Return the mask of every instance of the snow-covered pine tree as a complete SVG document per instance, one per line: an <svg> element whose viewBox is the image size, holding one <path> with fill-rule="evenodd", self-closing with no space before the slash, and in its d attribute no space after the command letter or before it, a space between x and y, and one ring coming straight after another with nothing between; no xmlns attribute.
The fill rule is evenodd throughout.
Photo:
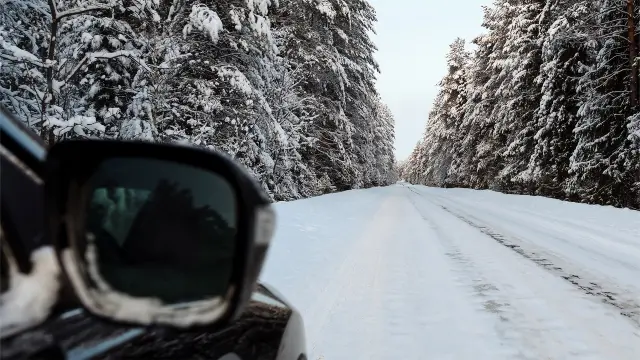
<svg viewBox="0 0 640 360"><path fill-rule="evenodd" d="M427 162L425 140L427 134L423 134L422 138L418 142L416 146L406 161L404 167L402 175L403 179L411 183L415 184L419 184L423 183L424 175L424 170L428 164Z"/></svg>
<svg viewBox="0 0 640 360"><path fill-rule="evenodd" d="M376 97L376 107L373 113L373 138L372 142L373 146L373 162L372 166L373 172L372 177L367 180L371 186L385 186L396 182L398 177L394 152L395 148L394 144L395 138L394 127L395 121L392 113L388 106L382 102L382 98Z"/></svg>
<svg viewBox="0 0 640 360"><path fill-rule="evenodd" d="M494 188L522 193L535 193L587 202L634 207L640 207L640 140L638 136L640 104L638 89L638 38L639 4L637 0L586 0L580 1L554 0L496 0L492 7L485 8L484 25L488 32L474 40L477 47L467 68L467 99L454 148L461 150L453 156L445 179L452 184L477 188ZM410 181L424 182L433 177L432 169L441 169L439 157L445 156L448 140L433 136L434 132L429 129L410 158L403 175ZM439 96L431 120L440 116L441 100Z"/></svg>
<svg viewBox="0 0 640 360"><path fill-rule="evenodd" d="M345 70L348 81L345 91L345 115L349 118L355 129L352 135L353 144L351 154L353 163L357 164L357 172L347 185L349 187L367 187L372 185L371 179L373 172L370 160L374 155L373 131L374 127L372 120L374 110L376 106L376 99L375 78L379 68L374 58L375 47L369 35L375 31L373 27L376 20L375 9L365 0L353 0L346 2L340 1L342 7L346 16L341 16L336 18L333 40L335 48L340 56L340 62Z"/></svg>
<svg viewBox="0 0 640 360"><path fill-rule="evenodd" d="M344 92L346 81L346 76L333 42L333 24L337 15L349 9L327 2L283 0L274 17L274 34L284 63L294 84L294 91L299 102L291 111L306 124L301 131L301 161L313 171L318 182L318 191L323 192L335 191L335 184L346 183L355 171L354 166L350 161L349 154L353 126L344 114Z"/></svg>
<svg viewBox="0 0 640 360"><path fill-rule="evenodd" d="M121 0L110 0L95 7L104 6L106 10L96 11L88 11L72 16L60 26L60 32L57 46L61 65L60 74L69 86L64 88L63 96L67 107L74 109L69 115L92 119L105 130L104 136L112 138L119 135L119 121L131 103L134 95L132 88L135 77L140 71L148 72L152 70L146 65L143 50L144 42L136 28L139 20L132 8L136 3L131 7L127 7L127 3ZM59 9L81 8L85 2L74 0L60 3ZM61 136L58 140L79 136L87 136L84 132L73 131ZM61 134L70 129L62 128Z"/></svg>
<svg viewBox="0 0 640 360"><path fill-rule="evenodd" d="M264 75L265 83L269 84L265 95L269 100L273 124L265 133L266 140L269 145L269 152L273 162L272 168L262 177L271 190L275 200L291 200L320 194L318 181L312 168L304 163L300 152L311 144L311 140L307 136L309 126L313 120L314 112L314 99L303 92L299 86L301 80L291 68L286 58L277 57L272 64L274 71Z"/></svg>
<svg viewBox="0 0 640 360"><path fill-rule="evenodd" d="M638 113L637 78L637 52L630 56L630 49L636 48L637 26L637 1L607 0L599 0L594 3L592 15L582 20L587 22L584 27L589 32L588 36L596 42L594 56L590 61L585 73L580 79L578 93L580 99L577 124L574 132L577 144L570 160L570 177L566 191L573 199L612 205L638 207L637 181L639 168L636 145L630 140L629 127L632 117Z"/></svg>
<svg viewBox="0 0 640 360"><path fill-rule="evenodd" d="M15 1L3 3L0 13L0 104L19 117L31 128L41 133L42 126L49 112L48 107L43 108L43 103L47 90L47 83L45 76L47 66L44 61L47 53L50 23L50 18L46 1L38 0L29 1Z"/></svg>
<svg viewBox="0 0 640 360"><path fill-rule="evenodd" d="M534 137L534 148L526 171L538 194L563 198L569 174L569 159L575 148L575 140L573 133L577 120L578 108L577 87L583 66L588 63L594 43L581 22L590 16L592 10L587 1L555 0L548 0L546 5L551 24L542 41L542 63L538 80L541 87L541 97L533 126L536 130Z"/></svg>
<svg viewBox="0 0 640 360"><path fill-rule="evenodd" d="M2 44L1 57L3 61L0 72L0 88L4 89L1 93L0 101L43 137L50 145L67 134L80 136L97 135L104 133L104 126L97 122L94 109L81 103L73 96L79 93L79 83L73 79L78 69L106 56L101 52L97 52L90 56L81 56L76 52L70 58L64 39L81 33L77 26L92 27L95 23L94 19L105 19L104 14L113 11L117 4L110 2L91 1L87 2L63 1L22 0L8 2L2 12L3 26L0 32ZM98 42L89 34L82 33L85 36L81 42L85 45Z"/></svg>
<svg viewBox="0 0 640 360"><path fill-rule="evenodd" d="M313 168L317 178L322 180L323 187L342 189L375 185L380 176L369 160L375 156L376 148L374 143L376 110L375 91L373 84L377 67L372 57L373 45L368 35L375 17L372 9L366 2L324 1L296 1L288 0L281 3L275 18L275 34L281 53L298 84L297 90L306 101L305 107L298 110L299 115L308 118L305 136L311 140L301 152L304 161Z"/></svg>
<svg viewBox="0 0 640 360"><path fill-rule="evenodd" d="M166 1L134 0L54 1L52 6L44 0L13 0L2 13L0 61L0 102L52 141L96 135L121 139L186 142L226 152L244 164L258 179L275 200L286 200L315 195L323 192L388 183L394 180L392 115L377 99L374 85L377 66L373 60L374 47L369 35L376 17L367 1L322 0L284 1L268 0L224 0L220 1L172 0Z"/></svg>
<svg viewBox="0 0 640 360"><path fill-rule="evenodd" d="M523 193L534 193L535 187L526 171L533 149L533 139L536 133L534 118L540 103L540 85L536 80L540 72L541 59L541 38L548 28L549 12L544 0L509 0L500 5L508 8L505 13L511 14L506 23L506 34L501 57L496 63L501 70L501 82L496 92L497 102L492 114L495 124L493 137L499 142L502 161L501 170L494 182L498 188Z"/></svg>
<svg viewBox="0 0 640 360"><path fill-rule="evenodd" d="M484 17L483 26L487 29L486 33L473 40L477 48L469 62L469 68L467 72L468 86L466 90L467 101L463 108L464 115L459 128L461 139L457 146L459 150L451 166L449 173L450 182L458 186L477 188L487 188L493 186L502 164L502 149L505 142L504 137L497 136L494 130L496 120L494 110L499 105L500 99L499 89L506 75L503 71L505 55L503 49L507 35L507 26L515 15L513 9L503 0L498 0L493 7L484 7Z"/></svg>
<svg viewBox="0 0 640 360"><path fill-rule="evenodd" d="M428 121L426 126L424 143L425 145L423 157L427 158L427 165L423 170L422 183L432 186L444 186L452 184L448 177L450 168L455 156L458 155L458 146L462 139L459 128L463 120L464 113L463 108L467 100L467 69L470 55L465 48L465 41L459 37L450 46L450 51L447 55L448 72L439 84L440 89L429 115Z"/></svg>
<svg viewBox="0 0 640 360"><path fill-rule="evenodd" d="M152 71L138 71L132 84L133 100L127 109L126 120L121 123L119 136L123 138L142 138L148 132L157 133L157 141L184 141L225 152L245 165L262 183L271 196L287 193L292 196L298 196L294 184L283 180L275 172L279 166L289 166L288 160L281 158L276 162L283 148L288 153L289 136L274 117L268 97L274 90L274 81L281 78L283 68L278 64L276 44L271 33L269 13L273 5L270 0L250 1L201 2L188 0L175 1L170 4L147 2L141 8L151 10L137 12L141 20L139 31L146 42L144 59ZM287 186L275 185L275 181L282 181Z"/></svg>

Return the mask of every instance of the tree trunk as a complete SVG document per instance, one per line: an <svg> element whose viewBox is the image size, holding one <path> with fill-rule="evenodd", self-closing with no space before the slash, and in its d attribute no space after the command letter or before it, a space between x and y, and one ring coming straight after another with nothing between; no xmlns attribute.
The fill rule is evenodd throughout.
<svg viewBox="0 0 640 360"><path fill-rule="evenodd" d="M47 54L47 66L46 70L47 92L42 101L42 113L44 117L46 115L50 104L55 102L55 94L53 88L53 74L54 76L53 62L55 59L55 54L57 41L58 21L58 14L55 2L55 0L48 0L51 14L50 36ZM49 147L52 146L55 141L55 136L52 129L47 129L44 125L45 120L43 117L41 132L41 137Z"/></svg>
<svg viewBox="0 0 640 360"><path fill-rule="evenodd" d="M630 56L631 74L630 86L631 88L630 96L631 106L638 106L638 66L636 62L636 59L638 55L638 47L635 36L636 30L634 5L634 0L627 0L628 29L629 51Z"/></svg>

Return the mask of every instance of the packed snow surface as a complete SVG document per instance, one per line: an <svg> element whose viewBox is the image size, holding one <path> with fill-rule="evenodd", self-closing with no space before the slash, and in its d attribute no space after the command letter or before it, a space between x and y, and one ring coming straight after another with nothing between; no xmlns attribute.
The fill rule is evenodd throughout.
<svg viewBox="0 0 640 360"><path fill-rule="evenodd" d="M352 191L293 202L277 204L278 228L262 278L285 295L304 315L310 359L637 359L640 355L640 212L630 210L570 203L538 197L507 195L494 192L456 189L439 189L399 184L391 187Z"/></svg>

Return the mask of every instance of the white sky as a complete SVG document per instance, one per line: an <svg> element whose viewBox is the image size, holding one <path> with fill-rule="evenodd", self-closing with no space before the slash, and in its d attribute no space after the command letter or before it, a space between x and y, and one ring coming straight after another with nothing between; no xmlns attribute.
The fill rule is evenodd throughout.
<svg viewBox="0 0 640 360"><path fill-rule="evenodd" d="M482 5L491 5L489 0L368 0L376 9L378 20L374 41L378 48L376 58L381 68L377 86L383 100L392 110L396 123L396 154L399 161L408 157L423 133L431 105L437 93L437 84L446 73L446 55L452 42L459 36L469 41L482 32Z"/></svg>

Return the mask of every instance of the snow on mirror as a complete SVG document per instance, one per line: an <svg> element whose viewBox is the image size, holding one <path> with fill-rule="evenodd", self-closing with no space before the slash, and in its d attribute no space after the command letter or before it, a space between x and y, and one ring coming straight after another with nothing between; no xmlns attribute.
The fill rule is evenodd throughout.
<svg viewBox="0 0 640 360"><path fill-rule="evenodd" d="M175 323L175 319L164 321L157 316L173 317L176 309L190 309L195 317L199 312L211 315L211 307L222 307L232 291L231 278L235 251L238 207L235 190L225 178L213 172L187 165L156 159L127 157L107 159L99 165L88 180L85 193L84 232L88 235L74 245L76 262L84 269L71 272L87 274L87 294L78 294L93 303L94 310L116 319L129 320L136 317L136 322L164 322ZM186 324L191 320L183 319Z"/></svg>

